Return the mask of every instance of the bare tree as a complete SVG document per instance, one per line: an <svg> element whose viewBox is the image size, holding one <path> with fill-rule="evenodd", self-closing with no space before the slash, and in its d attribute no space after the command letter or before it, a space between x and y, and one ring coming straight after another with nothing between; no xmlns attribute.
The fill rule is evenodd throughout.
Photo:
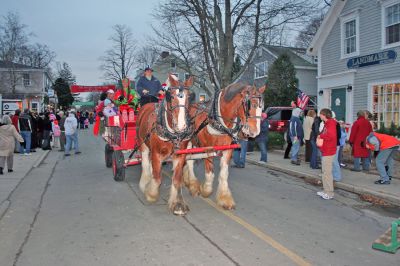
<svg viewBox="0 0 400 266"><path fill-rule="evenodd" d="M53 61L56 55L55 54L47 45L36 43L36 44L23 47L19 59L18 58L19 63L33 67L40 68L48 68Z"/></svg>
<svg viewBox="0 0 400 266"><path fill-rule="evenodd" d="M320 15L315 17L309 22L309 24L304 27L299 33L299 34L296 39L296 46L304 48L308 48L311 43L312 40L321 25L324 18L324 13Z"/></svg>
<svg viewBox="0 0 400 266"><path fill-rule="evenodd" d="M135 62L136 46L131 29L127 26L118 24L113 26L114 33L112 35L109 39L112 44L111 48L106 51L104 56L99 59L103 62L100 68L104 73L104 77L108 80L113 80L117 81L122 79L128 77L133 67Z"/></svg>
<svg viewBox="0 0 400 266"><path fill-rule="evenodd" d="M4 62L7 67L8 71L8 75L6 84L10 87L13 94L15 93L17 84L21 77L17 72L15 63L17 58L20 56L24 46L28 43L28 39L29 35L26 31L27 26L20 22L19 14L10 12L3 17L3 21L0 24L0 59Z"/></svg>
<svg viewBox="0 0 400 266"><path fill-rule="evenodd" d="M308 0L236 0L214 1L196 0L170 0L161 5L156 15L160 19L162 24L169 26L169 22L173 21L177 21L178 27L184 29L175 34L187 33L190 34L193 50L200 50L201 54L208 76L217 89L224 87L232 82L232 68L237 47L242 36L246 35L251 37L246 40L249 49L243 61L244 65L243 70L247 67L255 51L263 39L264 33L272 29L288 23L293 23L309 14L312 6L312 1ZM172 39L176 37L170 35L165 37ZM158 30L158 36L163 30ZM161 29L165 30L165 26Z"/></svg>
<svg viewBox="0 0 400 266"><path fill-rule="evenodd" d="M147 44L146 44L140 48L136 54L135 59L136 68L143 69L148 65L152 65L156 62L160 55L160 51L158 47Z"/></svg>

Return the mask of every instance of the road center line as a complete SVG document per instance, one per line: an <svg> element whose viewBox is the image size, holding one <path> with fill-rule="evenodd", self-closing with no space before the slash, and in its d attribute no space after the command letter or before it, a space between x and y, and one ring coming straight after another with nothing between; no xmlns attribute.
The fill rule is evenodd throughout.
<svg viewBox="0 0 400 266"><path fill-rule="evenodd" d="M259 238L294 262L296 265L303 266L311 266L312 264L307 261L303 258L281 244L270 236L263 232L259 229L234 214L230 211L225 210L220 207L208 198L204 198L200 196L200 198L209 205L232 220L239 224L246 229ZM166 175L171 178L171 175L164 170L162 172Z"/></svg>

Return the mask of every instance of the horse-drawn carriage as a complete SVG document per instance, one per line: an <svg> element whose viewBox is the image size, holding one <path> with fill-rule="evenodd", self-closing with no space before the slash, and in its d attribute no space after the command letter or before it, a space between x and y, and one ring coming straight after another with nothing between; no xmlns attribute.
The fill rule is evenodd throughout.
<svg viewBox="0 0 400 266"><path fill-rule="evenodd" d="M141 176L139 186L147 201L154 202L158 200L159 194L159 189L162 179L161 172L162 162L171 161L173 165L173 172L169 203L170 210L177 215L185 215L188 209L182 198L180 186L184 183L193 196L200 195L207 197L212 193L212 185L214 177L213 164L211 157L221 156L220 165L219 184L217 192L217 204L226 209L233 209L235 204L228 186L229 164L232 154L232 150L241 147L234 141L242 135L254 137L260 132L261 113L263 108L262 94L265 88L256 89L255 87L241 84L233 84L222 90L207 104L191 104L189 87L193 84L192 78L183 82L178 81L174 76L170 75L167 81L168 88L165 99L159 103L153 103L144 105L132 121L125 121L122 115L109 117L104 138L106 142L105 151L105 161L107 167L112 167L115 181L121 181L125 179L125 167L141 164ZM193 161L197 159L204 159L205 169L205 179L202 185L197 179L193 169Z"/></svg>

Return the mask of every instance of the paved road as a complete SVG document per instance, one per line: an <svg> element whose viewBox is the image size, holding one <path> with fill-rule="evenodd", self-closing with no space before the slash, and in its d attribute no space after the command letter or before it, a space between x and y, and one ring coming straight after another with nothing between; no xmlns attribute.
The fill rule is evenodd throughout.
<svg viewBox="0 0 400 266"><path fill-rule="evenodd" d="M151 205L145 202L138 188L140 166L129 168L127 172L128 182L117 183L113 181L110 169L105 168L103 160L104 143L99 139L94 139L86 132L81 134L82 154L65 158L55 151L51 152L42 165L32 171L11 196L11 206L0 222L0 265L42 266L51 265L189 265L392 265L400 265L400 254L392 255L372 250L371 243L386 229L393 218L400 216L400 211L376 209L356 199L352 194L339 193L334 201L322 201L315 194L318 189L292 177L256 166L249 165L244 169L231 169L230 185L238 207L234 212L226 212L214 207L213 195L209 200L185 196L191 210L185 218L174 216L168 213L166 202L169 189L168 166L164 167L166 174L161 189L162 197L158 203ZM197 173L202 177L202 163L196 166Z"/></svg>

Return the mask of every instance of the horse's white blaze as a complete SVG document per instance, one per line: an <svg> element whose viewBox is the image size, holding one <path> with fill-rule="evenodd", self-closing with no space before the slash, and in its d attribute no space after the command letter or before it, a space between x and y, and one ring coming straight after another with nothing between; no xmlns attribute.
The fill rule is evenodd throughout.
<svg viewBox="0 0 400 266"><path fill-rule="evenodd" d="M152 177L152 168L150 162L149 152L149 148L144 144L142 146L142 153L141 151L142 161L141 165L142 167L142 171L139 186L142 192L144 192L146 187L146 186L151 179Z"/></svg>
<svg viewBox="0 0 400 266"><path fill-rule="evenodd" d="M178 97L177 96L179 104L180 105L178 115L178 130L181 131L185 129L186 128L185 113L185 108L182 106L185 106L186 101L186 97L185 92L182 92L183 96L182 98Z"/></svg>

